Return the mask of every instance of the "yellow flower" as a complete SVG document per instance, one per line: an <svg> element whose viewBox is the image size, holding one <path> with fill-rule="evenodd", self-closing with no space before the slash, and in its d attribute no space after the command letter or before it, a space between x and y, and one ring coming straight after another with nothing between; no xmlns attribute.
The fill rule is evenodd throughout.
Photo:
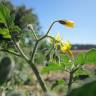
<svg viewBox="0 0 96 96"><path fill-rule="evenodd" d="M58 22L61 24L65 25L66 27L73 28L74 26L74 22L70 20L59 20Z"/></svg>
<svg viewBox="0 0 96 96"><path fill-rule="evenodd" d="M70 42L62 42L60 46L60 48L61 52L65 53L66 51L72 58L73 56L72 51L69 49L71 49L71 45Z"/></svg>
<svg viewBox="0 0 96 96"><path fill-rule="evenodd" d="M74 58L74 56L71 50L69 50L67 51L69 55L73 58Z"/></svg>
<svg viewBox="0 0 96 96"><path fill-rule="evenodd" d="M54 37L50 36L50 39L48 40L51 44L55 43L56 44L60 43L61 41L60 33L58 32L56 36Z"/></svg>
<svg viewBox="0 0 96 96"><path fill-rule="evenodd" d="M61 42L61 40L60 33L58 32L55 38L56 42Z"/></svg>
<svg viewBox="0 0 96 96"><path fill-rule="evenodd" d="M66 51L71 49L71 44L68 42L62 42L60 47L62 52L66 52Z"/></svg>

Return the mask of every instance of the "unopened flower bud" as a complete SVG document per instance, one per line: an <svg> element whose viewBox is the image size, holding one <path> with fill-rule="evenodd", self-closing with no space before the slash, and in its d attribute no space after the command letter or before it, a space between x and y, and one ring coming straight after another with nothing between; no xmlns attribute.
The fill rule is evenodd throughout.
<svg viewBox="0 0 96 96"><path fill-rule="evenodd" d="M74 22L70 20L59 20L58 22L61 24L67 26L65 27L73 28L74 26Z"/></svg>
<svg viewBox="0 0 96 96"><path fill-rule="evenodd" d="M29 24L27 25L28 29L34 30L33 29L33 25L31 24Z"/></svg>

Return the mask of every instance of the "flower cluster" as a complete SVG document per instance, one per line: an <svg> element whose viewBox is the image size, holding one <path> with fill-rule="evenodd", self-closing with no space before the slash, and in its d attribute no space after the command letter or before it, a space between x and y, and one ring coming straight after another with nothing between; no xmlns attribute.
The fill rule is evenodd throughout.
<svg viewBox="0 0 96 96"><path fill-rule="evenodd" d="M73 55L71 50L70 50L72 46L71 45L69 41L66 42L62 41L60 34L61 33L57 33L57 34L54 38L53 36L53 40L51 37L50 42L52 45L54 43L58 49L59 46L59 50L63 53L67 53L66 52L73 58ZM60 20L58 21L61 25L62 24L70 28L73 28L74 26L74 22L73 22L69 20Z"/></svg>
<svg viewBox="0 0 96 96"><path fill-rule="evenodd" d="M63 53L67 53L66 52L72 57L73 57L73 55L70 49L71 49L72 46L71 45L69 41L66 42L62 41L61 36L60 38L60 33L58 33L54 39L55 41L56 39L55 44L58 49L58 45L59 46L59 50Z"/></svg>

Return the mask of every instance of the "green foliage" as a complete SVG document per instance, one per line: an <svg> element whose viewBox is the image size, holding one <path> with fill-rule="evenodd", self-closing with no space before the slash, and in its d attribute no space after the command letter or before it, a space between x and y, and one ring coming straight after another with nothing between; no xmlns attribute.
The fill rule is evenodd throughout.
<svg viewBox="0 0 96 96"><path fill-rule="evenodd" d="M61 54L60 60L60 64L61 64L63 70L70 69L72 66L72 60L65 54Z"/></svg>
<svg viewBox="0 0 96 96"><path fill-rule="evenodd" d="M69 96L95 96L96 94L96 81L93 81L89 83L84 85L79 88L75 89L72 90Z"/></svg>
<svg viewBox="0 0 96 96"><path fill-rule="evenodd" d="M24 45L30 45L29 47L33 47L31 45L33 45L34 39L31 37L29 37L34 35L32 34L31 30L28 30L27 26L28 24L32 24L35 31L35 35L36 33L39 37L40 27L40 26L38 18L36 14L35 14L33 9L28 9L24 6L20 6L18 7L14 10L13 10L14 12L13 13L15 14L15 18L14 23L22 29L22 35L21 39L24 47ZM28 41L26 44L26 39ZM14 9L14 7L12 8Z"/></svg>
<svg viewBox="0 0 96 96"><path fill-rule="evenodd" d="M44 67L42 70L43 74L45 71L45 73L51 71L62 70L63 69L64 70L69 69L70 70L72 66L73 61L66 55L62 54L60 58L60 64L59 64L55 62L54 63L54 59L53 61L48 63L48 66ZM89 50L89 51L85 53L81 53L75 58L74 63L77 67L78 63L79 65L90 64L95 64L96 62L96 49L93 49ZM79 74L81 72L80 70Z"/></svg>
<svg viewBox="0 0 96 96"><path fill-rule="evenodd" d="M10 17L10 10L1 3L0 4L0 23L4 23L6 27L8 25L6 25L8 20Z"/></svg>
<svg viewBox="0 0 96 96"><path fill-rule="evenodd" d="M1 45L0 43L1 46L6 48L7 46L7 49L10 45L10 47L14 47L12 46L14 45L12 39L13 37L15 41L18 41L20 38L19 39L21 30L18 26L16 26L14 22L15 18L16 17L12 14L11 14L9 9L2 3L0 3L0 39Z"/></svg>
<svg viewBox="0 0 96 96"><path fill-rule="evenodd" d="M32 32L27 32L29 31L31 31L27 29L27 24L33 24L33 27L36 33L36 34L40 34L38 32L40 31L40 27L38 18L36 14L35 14L33 9L28 9L24 6L14 7L11 3L10 1L1 1L0 4L0 27L1 25L0 30L0 40L3 40L1 41L0 42L4 42L4 44L0 44L0 45L4 47L3 45L6 45L6 47L8 46L13 47L12 40L10 43L10 41L11 37L9 33L10 32L12 36L13 36L16 41L20 40L21 38L22 45L25 47L27 47L23 45L33 45L33 39L29 36L32 35ZM26 38L28 42L28 43L25 42ZM22 28L22 32L21 30ZM11 44L12 46L10 46Z"/></svg>
<svg viewBox="0 0 96 96"><path fill-rule="evenodd" d="M88 72L82 68L79 68L74 74L75 76L84 75L88 75Z"/></svg>
<svg viewBox="0 0 96 96"><path fill-rule="evenodd" d="M1 29L0 27L0 35L2 36L0 39L2 39L2 38L5 39L10 39L11 37L9 34L9 30L6 28Z"/></svg>
<svg viewBox="0 0 96 96"><path fill-rule="evenodd" d="M56 62L58 61L54 60L54 58L52 59L51 57L51 61L47 62L48 63L47 66L43 67L42 72L43 73L47 73L51 71L54 71L52 72L56 71L60 70L58 71L62 70L66 70L66 69L70 70L72 66L72 62L69 57L65 54L61 54L60 61L61 62Z"/></svg>
<svg viewBox="0 0 96 96"><path fill-rule="evenodd" d="M18 7L11 5L13 4L9 1L5 1L1 0L3 1L1 2L0 3L4 3L2 4L4 5L9 9L11 14L14 15L15 15L14 22L17 26L18 26L23 30L26 26L28 24L33 24L36 30L39 31L39 27L40 27L38 18L36 14L35 14L33 9L27 9L24 5L22 6L18 6Z"/></svg>
<svg viewBox="0 0 96 96"><path fill-rule="evenodd" d="M2 35L6 40L6 38L10 39L11 37L9 33L8 26L8 21L10 17L10 10L1 3L0 4L0 35Z"/></svg>
<svg viewBox="0 0 96 96"><path fill-rule="evenodd" d="M96 49L93 49L89 50L90 51L84 53L80 53L76 58L75 56L75 59L70 58L69 56L65 54L61 54L60 57L60 65L55 61L54 63L54 59L51 58L51 62L48 63L48 66L43 67L42 71L43 73L54 72L59 70L60 71L61 70L66 71L67 69L67 73L69 71L70 72L74 72L72 73L68 73L70 74L74 74L72 78L71 77L72 81L76 82L74 81L78 80L82 80L86 79L90 77L90 75L87 71L83 69L83 65L86 64L95 64L96 60ZM61 79L61 80L59 83L57 79L55 82L55 84L54 82L51 88L52 89L53 89L57 86L62 84L65 85L64 82L65 84L64 80ZM76 95L74 96L79 96L80 95ZM62 82L63 80L63 84ZM75 95L71 95L73 96ZM85 96L87 96L86 94ZM91 96L90 94L89 96ZM82 93L83 95L83 92Z"/></svg>
<svg viewBox="0 0 96 96"><path fill-rule="evenodd" d="M88 64L96 64L96 49L94 48L92 49L91 49L86 53L85 58L85 63Z"/></svg>
<svg viewBox="0 0 96 96"><path fill-rule="evenodd" d="M15 14L16 18L15 16L15 24L19 26L20 28L24 28L27 24L34 24L35 26L36 27L37 26L38 27L40 26L36 24L40 22L38 22L38 17L37 16L33 11L32 9L26 9L26 7L25 6L21 6L19 7L14 11L16 11ZM36 28L36 30L37 30L37 29Z"/></svg>
<svg viewBox="0 0 96 96"><path fill-rule="evenodd" d="M75 65L79 65L77 64L83 65L85 62L85 54L84 53L80 53L76 58L75 61Z"/></svg>
<svg viewBox="0 0 96 96"><path fill-rule="evenodd" d="M41 71L43 73L47 73L51 71L57 71L61 69L61 66L58 64L51 62L53 63L49 63L48 66L43 67Z"/></svg>
<svg viewBox="0 0 96 96"><path fill-rule="evenodd" d="M80 53L75 60L75 64L78 65L78 64L82 65L87 64L96 64L96 49L94 47L92 50L91 48L88 52L82 53Z"/></svg>

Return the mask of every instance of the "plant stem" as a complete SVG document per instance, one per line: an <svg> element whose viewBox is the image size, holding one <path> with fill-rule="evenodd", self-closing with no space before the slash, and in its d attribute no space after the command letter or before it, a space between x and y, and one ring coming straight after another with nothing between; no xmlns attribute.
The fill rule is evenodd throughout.
<svg viewBox="0 0 96 96"><path fill-rule="evenodd" d="M20 48L19 43L20 42L16 43L14 40L14 43L21 55L27 62L29 59L24 53L22 49Z"/></svg>
<svg viewBox="0 0 96 96"><path fill-rule="evenodd" d="M31 30L33 34L33 35L37 41L38 39L38 38L33 28L31 28Z"/></svg>
<svg viewBox="0 0 96 96"><path fill-rule="evenodd" d="M52 23L47 32L46 35L48 35L48 34L55 23L59 21L56 21L52 22Z"/></svg>
<svg viewBox="0 0 96 96"><path fill-rule="evenodd" d="M73 75L73 71L71 71L70 74L68 85L67 93L66 96L69 96L72 86Z"/></svg>
<svg viewBox="0 0 96 96"><path fill-rule="evenodd" d="M56 22L57 22L59 21L56 21L52 22L52 23L49 28L45 35L38 40L39 41L40 41L45 38L47 37L51 37L49 36L48 35L51 29Z"/></svg>
<svg viewBox="0 0 96 96"><path fill-rule="evenodd" d="M29 65L30 65L38 81L41 87L44 92L47 92L47 89L45 85L43 80L42 79L38 70L34 63L34 59L36 51L38 47L39 42L47 37L49 32L50 32L50 31L52 27L57 21L54 21L49 28L45 35L37 40L35 44L34 48L31 54L31 57L29 61Z"/></svg>
<svg viewBox="0 0 96 96"><path fill-rule="evenodd" d="M19 51L19 53L20 53L21 57L23 57L31 67L31 69L32 69L43 91L43 92L47 92L47 87L45 86L44 81L42 79L38 70L37 67L35 66L35 64L34 64L34 57L35 57L35 54L38 47L38 45L40 41L47 37L48 34L50 31L52 27L58 21L54 21L49 28L48 30L44 36L38 39L38 38L35 33L34 30L32 30L33 34L36 40L36 42L33 50L31 54L31 58L29 58L24 54L23 50L20 48L19 43L16 43L13 37L12 37L12 39L18 51ZM10 34L12 33L10 32ZM12 36L12 35L11 35ZM15 55L16 55L16 54Z"/></svg>
<svg viewBox="0 0 96 96"><path fill-rule="evenodd" d="M49 28L47 32L43 37L39 38L36 42L33 50L31 54L31 58L30 58L29 62L28 62L32 69L41 87L44 92L47 92L47 89L45 85L43 80L42 79L38 70L34 63L34 59L36 51L38 47L39 42L47 37L47 36L51 29L55 22L56 23L58 21L54 21Z"/></svg>
<svg viewBox="0 0 96 96"><path fill-rule="evenodd" d="M35 46L31 54L31 58L30 59L32 62L34 62L34 57L35 57L35 54L38 47L38 45L41 40L45 39L48 36L48 34L55 23L59 21L55 21L50 26L49 28L45 35L40 38L39 39L35 36L36 37L36 43L35 43ZM34 34L34 30L31 29ZM35 35L36 35L36 34Z"/></svg>
<svg viewBox="0 0 96 96"><path fill-rule="evenodd" d="M29 62L29 66L30 65L38 81L44 93L45 92L46 94L47 90L47 87L45 85L44 81L43 81L37 68L34 63L33 64L30 60Z"/></svg>
<svg viewBox="0 0 96 96"><path fill-rule="evenodd" d="M18 45L17 43L17 47L22 56L28 63L31 67L31 68L33 71L41 87L43 91L43 92L47 92L47 89L43 81L37 68L33 62L27 58L26 57L26 56ZM34 58L35 53L37 48L38 42L36 44L33 52L34 52L32 56Z"/></svg>
<svg viewBox="0 0 96 96"><path fill-rule="evenodd" d="M11 38L15 46L19 52L22 57L27 61L30 59L25 55L23 51L20 47L19 42L16 42L14 38L13 39L12 35L10 31Z"/></svg>
<svg viewBox="0 0 96 96"><path fill-rule="evenodd" d="M38 43L40 42L36 41L33 51L31 54L31 56L30 61L34 62L34 59L36 51L38 47Z"/></svg>
<svg viewBox="0 0 96 96"><path fill-rule="evenodd" d="M6 52L17 56L22 57L20 54L14 51L5 49L0 49L0 51Z"/></svg>

